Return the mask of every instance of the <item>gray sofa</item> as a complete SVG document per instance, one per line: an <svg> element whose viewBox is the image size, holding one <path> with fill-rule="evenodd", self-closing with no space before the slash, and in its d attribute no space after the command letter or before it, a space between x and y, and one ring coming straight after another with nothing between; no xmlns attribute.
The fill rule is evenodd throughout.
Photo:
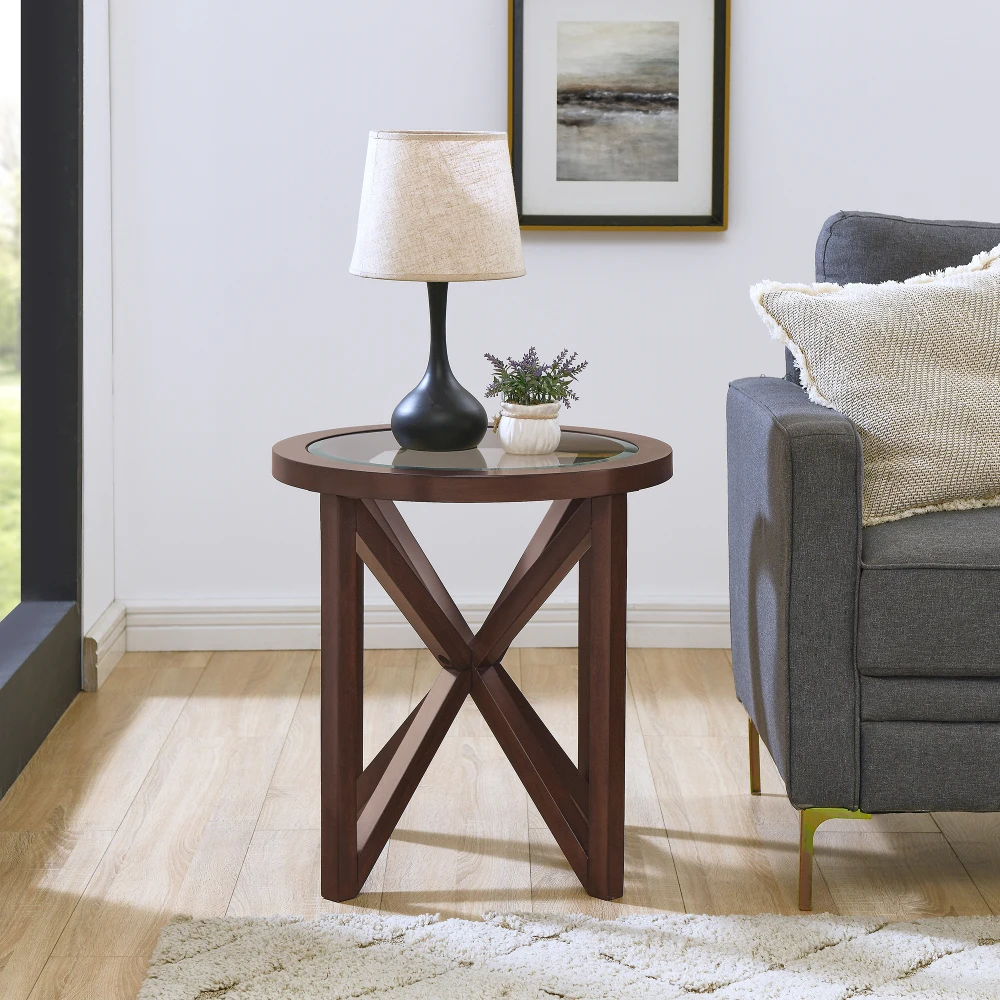
<svg viewBox="0 0 1000 1000"><path fill-rule="evenodd" d="M786 378L748 378L731 383L727 399L729 535L732 656L737 693L750 717L751 786L760 792L754 757L758 732L784 780L790 801L801 812L800 907L811 908L812 834L823 819L889 812L1000 811L1000 508L930 513L867 528L861 527L862 448L855 426L843 415L808 401L788 355ZM976 253L1000 244L1000 225L912 220L869 213L840 212L825 223L816 247L816 279L840 283L897 280L969 261Z"/></svg>

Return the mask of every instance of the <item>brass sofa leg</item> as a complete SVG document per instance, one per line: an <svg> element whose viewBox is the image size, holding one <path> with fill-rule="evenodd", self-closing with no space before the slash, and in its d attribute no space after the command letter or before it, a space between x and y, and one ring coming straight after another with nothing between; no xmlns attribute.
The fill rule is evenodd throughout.
<svg viewBox="0 0 1000 1000"><path fill-rule="evenodd" d="M812 883L814 852L814 835L818 827L827 820L840 818L851 819L870 819L872 815L859 811L854 811L841 808L822 808L812 807L800 811L798 903L800 910L808 911L812 910Z"/></svg>
<svg viewBox="0 0 1000 1000"><path fill-rule="evenodd" d="M761 795L760 772L760 756L759 733L752 719L748 718L749 755L750 773L750 789L751 795Z"/></svg>

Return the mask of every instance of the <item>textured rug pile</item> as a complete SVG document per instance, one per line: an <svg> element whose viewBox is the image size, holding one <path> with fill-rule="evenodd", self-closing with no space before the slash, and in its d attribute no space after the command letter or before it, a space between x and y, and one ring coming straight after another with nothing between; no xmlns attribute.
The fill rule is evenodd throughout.
<svg viewBox="0 0 1000 1000"><path fill-rule="evenodd" d="M644 915L606 921L574 916L489 915L482 921L382 915L337 914L310 921L294 918L178 918L164 928L138 1000L334 1000L363 997L373 1000L510 1000L676 998L703 995L722 1000L834 1000L853 997L925 1000L997 1000L1000 996L1000 917L945 917L902 923L835 917Z"/></svg>

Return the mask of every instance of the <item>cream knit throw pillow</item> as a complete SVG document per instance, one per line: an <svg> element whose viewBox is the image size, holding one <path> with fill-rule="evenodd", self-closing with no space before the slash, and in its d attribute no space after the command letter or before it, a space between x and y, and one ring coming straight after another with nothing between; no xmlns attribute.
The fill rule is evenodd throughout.
<svg viewBox="0 0 1000 1000"><path fill-rule="evenodd" d="M844 413L859 429L863 450L862 519L867 526L930 511L1000 505L1000 246L977 256L969 265L912 278L902 283L788 285L765 280L751 288L751 298L772 336L786 345L794 357L810 400Z"/></svg>

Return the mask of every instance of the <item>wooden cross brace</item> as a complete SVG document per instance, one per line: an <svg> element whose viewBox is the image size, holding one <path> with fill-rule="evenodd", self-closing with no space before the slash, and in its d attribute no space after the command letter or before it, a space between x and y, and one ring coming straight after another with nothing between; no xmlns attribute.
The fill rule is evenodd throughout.
<svg viewBox="0 0 1000 1000"><path fill-rule="evenodd" d="M583 499L554 501L481 628L474 634L392 502L322 495L322 695L321 700L322 896L339 902L357 896L467 696L471 696L588 893L608 900L622 896L624 876L624 806L626 493ZM443 667L430 690L373 760L362 771L363 645L363 564L368 567ZM580 565L578 765L566 754L503 667L503 658L516 636L578 561Z"/></svg>

